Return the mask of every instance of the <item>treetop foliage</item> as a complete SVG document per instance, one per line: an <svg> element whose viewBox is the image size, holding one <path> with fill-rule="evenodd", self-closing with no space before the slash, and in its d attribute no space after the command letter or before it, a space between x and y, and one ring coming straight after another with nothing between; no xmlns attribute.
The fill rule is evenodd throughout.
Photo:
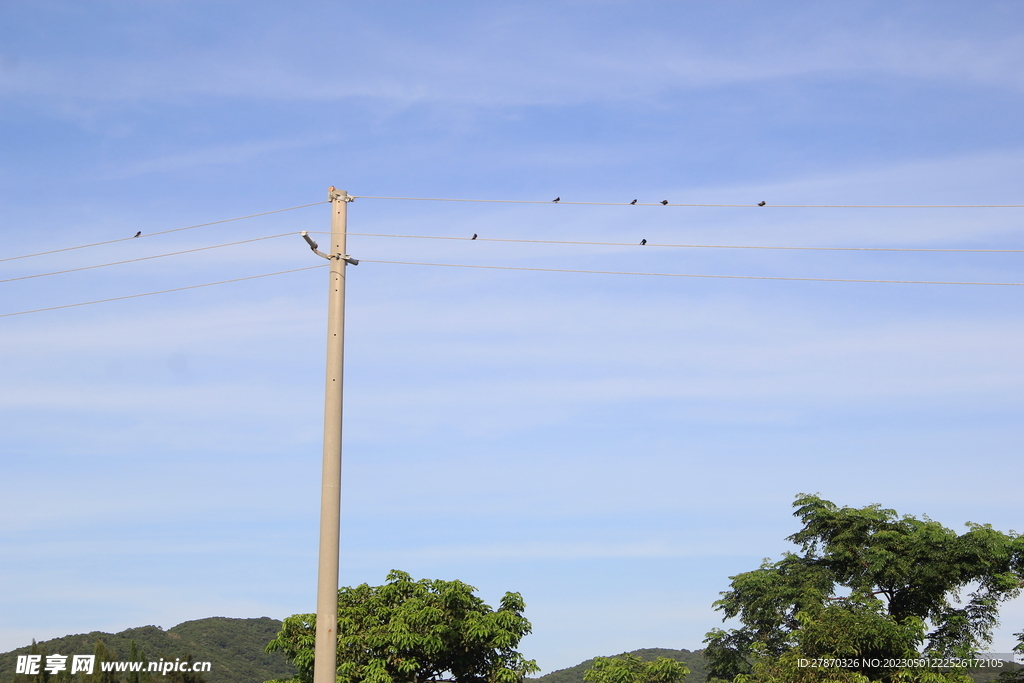
<svg viewBox="0 0 1024 683"><path fill-rule="evenodd" d="M596 657L591 669L584 674L584 683L680 683L690 672L689 668L681 662L665 657L659 657L652 661L644 661L635 654L624 653L615 657Z"/></svg>
<svg viewBox="0 0 1024 683"><path fill-rule="evenodd" d="M998 605L1019 595L1024 581L1024 538L1014 532L1002 533L987 525L969 523L967 533L959 534L926 517L920 519L872 504L862 508L840 507L817 496L801 494L793 504L804 528L787 538L800 548L801 553L787 553L777 562L765 560L759 569L731 577L731 587L714 606L728 618L739 618L742 628L725 631L717 629L708 634L706 655L712 662L712 675L730 679L740 674L752 675L757 658L778 658L798 650L804 657L915 658L920 648L933 657L969 657L991 641L991 631L998 623ZM896 671L862 670L858 673L895 680ZM960 594L971 589L964 601Z"/></svg>
<svg viewBox="0 0 1024 683"><path fill-rule="evenodd" d="M534 661L525 659L515 649L522 637L531 632L530 622L522 615L525 605L519 593L505 593L497 610L493 610L474 594L475 588L460 581L414 580L405 572L391 570L384 585L348 587L339 590L337 677L338 683L427 683L433 681L452 681L458 683L519 683L528 674L538 670ZM315 640L315 614L287 617L279 634L267 647L267 651L283 651L300 672L292 681L306 683L312 680Z"/></svg>

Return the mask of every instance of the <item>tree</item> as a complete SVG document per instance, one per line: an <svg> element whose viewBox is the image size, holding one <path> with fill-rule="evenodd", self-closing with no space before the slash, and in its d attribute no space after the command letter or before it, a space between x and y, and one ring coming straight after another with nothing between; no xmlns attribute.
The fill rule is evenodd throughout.
<svg viewBox="0 0 1024 683"><path fill-rule="evenodd" d="M112 662L117 660L116 654L109 649L102 640L97 639L95 643L94 652L94 671L91 677L96 683L118 683L119 677L115 671L104 671L102 666L104 662Z"/></svg>
<svg viewBox="0 0 1024 683"><path fill-rule="evenodd" d="M584 682L589 683L680 683L690 671L684 663L664 657L658 657L655 661L643 662L638 655L626 653L615 657L596 657L592 668L584 673Z"/></svg>
<svg viewBox="0 0 1024 683"><path fill-rule="evenodd" d="M40 646L33 637L30 649L27 654L34 657L40 657L40 663L37 674L15 674L12 679L13 683L35 683L49 680L49 673L45 671L44 666L47 653L45 646Z"/></svg>
<svg viewBox="0 0 1024 683"><path fill-rule="evenodd" d="M206 680L202 673L190 671L195 662L194 656L190 653L186 653L184 660L187 665L187 670L172 671L167 674L167 680L171 683L206 683Z"/></svg>
<svg viewBox="0 0 1024 683"><path fill-rule="evenodd" d="M1002 672L999 677L997 683L1024 683L1024 666L1020 666L1011 671ZM1024 631L1014 634L1018 639L1018 644L1012 649L1016 652L1024 656Z"/></svg>
<svg viewBox="0 0 1024 683"><path fill-rule="evenodd" d="M147 671L142 671L140 666L140 671L131 671L126 674L125 679L125 683L152 683L152 674ZM148 659L139 647L134 639L131 638L129 648L129 662L144 662Z"/></svg>
<svg viewBox="0 0 1024 683"><path fill-rule="evenodd" d="M738 618L742 626L728 631L717 629L708 634L706 654L711 664L711 677L738 681L771 680L770 666L784 666L790 659L832 657L862 660L916 658L921 647L931 657L968 657L991 640L991 631L998 622L999 604L1020 594L1024 575L1024 538L1015 533L1000 533L990 526L968 523L968 531L961 536L926 517L919 519L873 505L862 508L839 507L816 496L801 494L793 504L804 528L786 539L800 546L800 553L786 553L778 563L766 560L759 569L731 577L731 587L714 606L728 618ZM867 680L899 680L905 673L893 667L860 666L849 669ZM957 672L945 677L932 669L914 673L915 680L956 680ZM960 592L974 587L966 602L960 605ZM796 672L775 672L794 681ZM799 680L811 680L805 671Z"/></svg>
<svg viewBox="0 0 1024 683"><path fill-rule="evenodd" d="M522 637L531 631L530 623L522 614L525 606L519 593L505 593L497 610L493 610L474 594L475 588L459 581L414 580L405 572L391 570L384 585L348 587L338 590L338 683L428 683L434 681L452 681L458 683L520 683L526 675L539 670L534 661L525 659L515 649ZM299 614L285 619L281 630L266 648L268 652L282 651L299 670L290 683L309 683L312 679L315 637L315 614Z"/></svg>

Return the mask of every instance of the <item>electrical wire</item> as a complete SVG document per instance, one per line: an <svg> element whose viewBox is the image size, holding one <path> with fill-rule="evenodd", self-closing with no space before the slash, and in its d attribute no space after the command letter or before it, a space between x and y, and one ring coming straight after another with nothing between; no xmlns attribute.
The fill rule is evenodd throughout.
<svg viewBox="0 0 1024 683"><path fill-rule="evenodd" d="M243 244L296 234L290 232L281 234L256 238L229 243L196 248L182 251L161 254L108 263L93 265L59 271L22 276L0 280L0 284L15 281L88 270L105 267L185 254Z"/></svg>
<svg viewBox="0 0 1024 683"><path fill-rule="evenodd" d="M142 297L181 291L262 278L326 267L330 264L318 264L318 265L245 277L170 289L89 301L31 310L0 314L0 318L55 310L89 305Z"/></svg>
<svg viewBox="0 0 1024 683"><path fill-rule="evenodd" d="M586 274L624 275L716 279L856 283L939 285L998 286L1024 286L1024 282L939 281L796 277L666 273L635 271L614 271L483 265L475 264L459 264L360 259L360 263L378 263L382 264L483 269ZM1 318L96 304L188 290L328 267L329 263L306 267L189 286L43 308L0 314Z"/></svg>
<svg viewBox="0 0 1024 683"><path fill-rule="evenodd" d="M834 251L920 252L988 253L1024 253L1024 249L980 249L958 248L893 248L871 247L813 247L791 246L737 245L677 244L647 242L642 245L636 243L546 240L491 238L473 238L463 237L362 233L349 232L347 235L379 237L497 242L608 246L693 248L714 249L788 250ZM331 234L325 231L307 231L313 234Z"/></svg>
<svg viewBox="0 0 1024 683"><path fill-rule="evenodd" d="M314 206L330 202L326 200L317 202L243 216L226 219L155 232L145 234L139 237L149 237L181 231L252 218ZM0 262L15 260L98 246L133 240L135 237L129 237L88 244L11 257L0 258Z"/></svg>
<svg viewBox="0 0 1024 683"><path fill-rule="evenodd" d="M560 269L548 268L437 263L360 259L360 263L382 263L387 264L486 269L595 274L626 275L720 279L765 280L823 282L866 283L941 285L1024 286L1024 282L979 282L957 281L931 281L823 278L770 276L720 275L641 272L590 270Z"/></svg>
<svg viewBox="0 0 1024 683"><path fill-rule="evenodd" d="M1024 205L833 205L770 205L762 206L746 204L677 204L669 203L667 206L688 207L781 208L1024 208ZM139 237L149 237L279 213L329 203L330 199L306 204L172 229L148 233ZM553 202L534 200L504 200L403 197L353 195L352 198L397 200L491 203L548 204ZM134 236L16 256L0 258L0 262L16 260L133 240ZM610 206L624 206L632 204L625 202L584 202L558 201L562 204ZM786 247L740 247L705 245L656 245L663 246L702 247L711 248L744 248L782 249ZM660 203L637 203L636 206L660 206ZM950 251L998 251L996 250L946 250ZM809 247L805 249L826 249ZM882 249L865 249L881 251Z"/></svg>
<svg viewBox="0 0 1024 683"><path fill-rule="evenodd" d="M768 205L750 204L675 203L657 202L653 203L607 202L566 201L520 200L405 197L351 195L355 199L373 199L396 200L488 203L537 204L556 204L610 206L664 206L687 207L748 208L1024 208L1024 204L978 205L974 204L924 205L813 205L781 204Z"/></svg>

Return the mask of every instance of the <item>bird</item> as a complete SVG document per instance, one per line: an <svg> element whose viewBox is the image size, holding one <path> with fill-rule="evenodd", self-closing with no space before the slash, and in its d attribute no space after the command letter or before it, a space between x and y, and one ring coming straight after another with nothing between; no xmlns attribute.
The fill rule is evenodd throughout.
<svg viewBox="0 0 1024 683"><path fill-rule="evenodd" d="M646 245L647 241L646 239L642 239L640 243L640 245Z"/></svg>
<svg viewBox="0 0 1024 683"><path fill-rule="evenodd" d="M560 202L560 197L561 196L557 197L553 200L553 203L557 203Z"/></svg>
<svg viewBox="0 0 1024 683"><path fill-rule="evenodd" d="M471 238L471 240L476 240L478 236L476 233L474 233Z"/></svg>
<svg viewBox="0 0 1024 683"><path fill-rule="evenodd" d="M138 231L133 237L133 238L137 238L141 236L141 231Z"/></svg>
<svg viewBox="0 0 1024 683"><path fill-rule="evenodd" d="M667 205L669 204L668 200L662 200L661 203L663 205Z"/></svg>
<svg viewBox="0 0 1024 683"><path fill-rule="evenodd" d="M636 204L638 200L636 199L635 199L630 202L630 205L634 205Z"/></svg>
<svg viewBox="0 0 1024 683"><path fill-rule="evenodd" d="M764 206L766 205L766 201L763 201L763 200L757 204L759 205L757 206Z"/></svg>

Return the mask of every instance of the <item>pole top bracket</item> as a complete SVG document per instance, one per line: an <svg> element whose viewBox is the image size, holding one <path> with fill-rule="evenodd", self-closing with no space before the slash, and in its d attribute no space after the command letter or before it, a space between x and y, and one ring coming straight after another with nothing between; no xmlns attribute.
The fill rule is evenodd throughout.
<svg viewBox="0 0 1024 683"><path fill-rule="evenodd" d="M350 202L354 201L355 197L351 196L344 190L338 190L333 186L328 187L328 198L330 202L339 201Z"/></svg>

